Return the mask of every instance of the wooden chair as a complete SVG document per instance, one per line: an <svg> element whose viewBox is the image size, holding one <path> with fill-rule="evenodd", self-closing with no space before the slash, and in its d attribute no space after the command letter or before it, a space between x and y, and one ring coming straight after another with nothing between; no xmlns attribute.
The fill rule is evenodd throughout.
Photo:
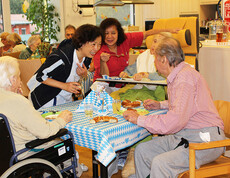
<svg viewBox="0 0 230 178"><path fill-rule="evenodd" d="M23 95L26 97L28 97L29 91L30 91L28 87L27 88L27 83L29 80L39 68L41 65L42 64L40 59L23 60L19 59L18 59L20 71L21 72L20 77L21 77L22 85Z"/></svg>
<svg viewBox="0 0 230 178"><path fill-rule="evenodd" d="M3 56L9 56L14 57L18 59L19 59L19 54L20 56L21 51L17 51L19 52L7 53L3 54Z"/></svg>
<svg viewBox="0 0 230 178"><path fill-rule="evenodd" d="M179 178L183 178L187 177L194 178L198 178L216 176L220 177L220 175L223 175L230 174L230 159L229 157L221 156L216 160L208 164L202 165L199 169L195 169L195 151L198 150L209 149L219 147L230 146L230 139L226 139L226 140L215 141L206 143L190 143L189 146L189 171L182 173L177 177ZM227 138L230 134L230 102L219 100L215 101L214 102L214 103L218 111L220 116L223 120L224 124L224 131Z"/></svg>

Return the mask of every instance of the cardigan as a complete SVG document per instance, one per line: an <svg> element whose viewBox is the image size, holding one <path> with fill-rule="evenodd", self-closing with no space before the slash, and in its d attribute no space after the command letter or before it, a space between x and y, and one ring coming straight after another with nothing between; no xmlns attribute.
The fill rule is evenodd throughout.
<svg viewBox="0 0 230 178"><path fill-rule="evenodd" d="M37 86L34 89L34 82L35 78L38 82L42 82L49 78L62 82L66 82L70 74L73 62L73 56L75 48L74 47L72 43L72 40L66 40L62 41L57 50L56 50L48 56L46 60L31 79L29 81L27 84L31 91L30 96L29 96L35 108L38 109L51 100L57 96L61 91L61 89L59 88L52 87L45 84L41 83Z"/></svg>

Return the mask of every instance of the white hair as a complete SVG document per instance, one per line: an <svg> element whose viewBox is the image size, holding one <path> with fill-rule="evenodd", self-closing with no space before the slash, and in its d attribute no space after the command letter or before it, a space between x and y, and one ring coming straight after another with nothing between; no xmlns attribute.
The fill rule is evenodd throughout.
<svg viewBox="0 0 230 178"><path fill-rule="evenodd" d="M19 65L19 64L16 58L14 58L10 56L2 56L4 57L0 57L0 72L1 70L0 77L0 88L4 88L5 89L11 86L10 78L12 77L20 74Z"/></svg>
<svg viewBox="0 0 230 178"><path fill-rule="evenodd" d="M168 32L160 32L159 35L166 37L172 37L172 33Z"/></svg>
<svg viewBox="0 0 230 178"><path fill-rule="evenodd" d="M27 45L30 46L36 42L36 41L40 39L40 36L38 35L34 35L30 37L27 42Z"/></svg>

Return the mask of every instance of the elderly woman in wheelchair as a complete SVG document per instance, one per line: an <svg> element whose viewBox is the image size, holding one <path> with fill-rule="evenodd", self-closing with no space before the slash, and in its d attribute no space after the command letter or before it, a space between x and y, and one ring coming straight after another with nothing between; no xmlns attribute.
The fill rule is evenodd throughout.
<svg viewBox="0 0 230 178"><path fill-rule="evenodd" d="M20 150L26 151L22 154L16 154L15 158L12 158L10 166L19 160L27 158L36 157L33 155L37 155L41 158L46 159L56 165L62 162L66 161L65 158L59 157L63 155L55 153L64 149L63 153L72 150L73 152L71 160L75 160L75 163L71 162L71 164L76 166L76 161L74 145L71 137L71 143L68 145L66 145L65 141L55 139L55 134L60 133L60 129L64 128L66 124L72 120L72 113L67 110L61 112L56 119L50 122L45 120L38 111L36 111L30 102L24 97L17 93L21 93L21 84L19 66L17 59L12 57L6 56L4 57L0 57L0 72L1 70L0 79L0 117L1 124L4 119L9 124L7 127L10 134L8 140L12 139L11 143L13 148L12 155ZM51 154L57 154L55 155L60 156L53 161L50 157L54 156ZM28 146L27 143L37 139L40 143L35 142ZM60 136L65 135L69 131L65 130L64 133L57 135ZM49 147L52 149L48 151L45 150ZM5 147L4 151L7 151L7 147ZM70 138L72 135L68 133ZM38 153L41 149L43 151ZM61 144L64 147L60 147ZM0 176L2 173L0 170ZM3 132L1 129L1 134ZM56 144L58 146L53 146ZM57 147L57 150L54 149ZM44 154L42 153L44 150ZM1 167L3 167L1 163Z"/></svg>

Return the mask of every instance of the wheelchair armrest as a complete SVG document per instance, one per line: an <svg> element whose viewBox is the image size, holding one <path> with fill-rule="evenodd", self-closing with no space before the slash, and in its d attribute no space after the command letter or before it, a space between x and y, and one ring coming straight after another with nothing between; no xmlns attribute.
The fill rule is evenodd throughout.
<svg viewBox="0 0 230 178"><path fill-rule="evenodd" d="M26 148L32 149L33 148L48 142L55 139L56 138L58 138L68 133L68 130L64 128L63 128L59 130L57 134L54 135L49 137L50 138L42 139L37 139L32 141L25 144Z"/></svg>

